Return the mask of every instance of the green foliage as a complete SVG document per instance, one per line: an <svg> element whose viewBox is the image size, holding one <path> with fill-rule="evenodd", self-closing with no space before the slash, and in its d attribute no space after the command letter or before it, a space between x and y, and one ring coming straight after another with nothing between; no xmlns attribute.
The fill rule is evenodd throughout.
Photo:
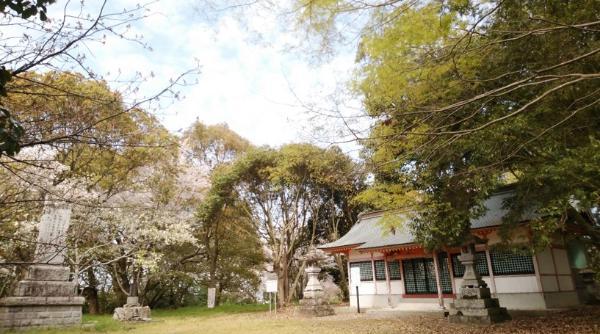
<svg viewBox="0 0 600 334"><path fill-rule="evenodd" d="M27 19L38 14L41 21L47 21L47 5L54 3L57 0L37 0L33 1L25 0L0 0L0 12L5 13L12 11L23 19Z"/></svg>
<svg viewBox="0 0 600 334"><path fill-rule="evenodd" d="M590 240L600 240L598 226L581 214L588 208L600 205L600 177L598 145L600 121L598 84L600 63L598 26L596 14L600 9L598 1L557 1L526 0L506 2L431 1L396 6L392 3L375 6L372 1L358 5L350 1L337 1L335 11L323 2L309 2L339 19L350 12L336 9L354 5L352 12L370 14L370 21L362 30L358 56L359 62L354 87L364 98L364 107L375 122L363 153L375 175L375 185L356 199L382 209L405 209L412 206L413 220L411 228L419 241L430 249L461 243L468 235L469 220L482 215L481 202L500 187L512 183L516 196L506 203L511 212L506 218L505 237L525 211L535 208L543 216L532 224L536 244L543 247L557 231L582 234ZM573 211L574 200L578 209Z"/></svg>
<svg viewBox="0 0 600 334"><path fill-rule="evenodd" d="M5 154L12 156L20 150L19 142L24 133L23 129L17 120L11 116L9 111L0 105L0 155ZM54 3L56 0L36 0L35 2L24 0L0 0L0 12L5 14L12 12L24 19L27 19L38 14L41 21L47 21L46 11L47 13L47 5ZM6 86L12 78L12 72L4 66L0 66L0 97L7 96L7 91Z"/></svg>
<svg viewBox="0 0 600 334"><path fill-rule="evenodd" d="M8 110L4 108L0 107L0 154L6 154L12 156L19 152L20 148L19 143L19 139L24 135L24 131L21 125L13 118Z"/></svg>
<svg viewBox="0 0 600 334"><path fill-rule="evenodd" d="M230 129L226 124L210 125L205 125L199 122L196 122L186 130L183 136L183 146L187 149L186 156L189 160L198 162L212 168L224 163L230 162L238 155L249 149L251 145L247 140Z"/></svg>
<svg viewBox="0 0 600 334"><path fill-rule="evenodd" d="M362 180L358 166L337 148L322 149L310 144L289 144L277 149L263 147L250 149L231 164L224 165L216 169L211 178L211 188L198 212L199 219L204 226L215 225L227 211L236 208L240 209L239 217L245 217L259 236L262 244L268 247L274 270L279 276L282 302L288 302L301 280L300 264L295 258L296 254L309 246L328 240L339 238L356 219L357 207L350 203L350 198L362 188Z"/></svg>

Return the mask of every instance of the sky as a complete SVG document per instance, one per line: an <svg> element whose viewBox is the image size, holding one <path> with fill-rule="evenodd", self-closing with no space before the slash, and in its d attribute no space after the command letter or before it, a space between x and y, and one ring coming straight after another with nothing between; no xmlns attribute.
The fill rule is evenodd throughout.
<svg viewBox="0 0 600 334"><path fill-rule="evenodd" d="M339 120L316 118L310 107L330 109L336 100L331 95L342 88L351 76L355 65L353 48L342 49L326 61L317 64L300 49L289 50L290 45L298 45L302 37L297 33L286 31L287 27L275 10L257 6L232 9L219 8L220 1L215 1L212 6L207 6L205 1L177 0L149 3L148 17L133 24L126 36L143 36L142 40L150 46L152 50L115 36L109 36L104 45L89 45L89 60L96 72L108 78L127 77L138 71L150 79L141 86L139 96L151 95L168 84L170 79L198 65L201 73L186 80L193 85L181 87L181 100L163 100L159 109L154 111L164 125L172 132L180 133L197 119L206 124L227 123L230 128L257 145L277 146L289 142L312 141L324 147L329 143L349 140ZM107 12L135 6L138 2L129 0L109 0ZM360 109L359 100L347 98L340 112L355 113ZM348 143L342 145L348 153L356 152L356 144ZM95 8L87 2L87 9L93 12ZM58 10L63 5L59 2L54 10Z"/></svg>

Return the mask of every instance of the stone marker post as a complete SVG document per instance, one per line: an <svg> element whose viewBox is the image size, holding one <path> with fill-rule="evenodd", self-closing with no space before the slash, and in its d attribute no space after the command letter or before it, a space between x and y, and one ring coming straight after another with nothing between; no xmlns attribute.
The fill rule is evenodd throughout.
<svg viewBox="0 0 600 334"><path fill-rule="evenodd" d="M506 309L499 306L499 302L497 298L492 298L490 290L475 269L475 244L472 243L462 249L459 259L464 266L465 270L459 294L453 304L450 305L449 321L455 323L465 323L488 324L499 322L511 319Z"/></svg>
<svg viewBox="0 0 600 334"><path fill-rule="evenodd" d="M81 323L82 309L84 298L76 295L76 281L70 281L70 268L63 265L66 247L66 237L70 221L71 209L69 204L48 201L45 204L40 222L38 236L33 265L29 266L24 280L19 281L14 296L0 299L0 328L48 327L53 326L76 325Z"/></svg>
<svg viewBox="0 0 600 334"><path fill-rule="evenodd" d="M216 288L212 287L210 288L208 288L207 295L207 307L209 308L213 308L215 307L216 299Z"/></svg>

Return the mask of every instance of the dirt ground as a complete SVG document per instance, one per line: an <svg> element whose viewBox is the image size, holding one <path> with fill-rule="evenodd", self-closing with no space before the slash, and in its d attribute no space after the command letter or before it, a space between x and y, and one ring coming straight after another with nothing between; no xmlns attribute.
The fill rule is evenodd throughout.
<svg viewBox="0 0 600 334"><path fill-rule="evenodd" d="M120 324L112 328L96 328L88 326L81 328L42 330L27 333L88 333L92 332L142 334L234 334L238 333L283 334L317 333L322 334L385 334L400 333L404 334L417 333L483 333L487 334L502 333L542 333L546 334L583 333L600 333L600 307L588 307L574 310L546 312L537 314L527 313L513 313L513 321L489 326L472 326L451 324L439 313L415 313L384 311L357 314L349 312L339 312L335 316L319 318L304 318L299 316L292 310L280 312L276 315L265 312L203 316L190 315L174 317L157 317L151 322L140 324Z"/></svg>

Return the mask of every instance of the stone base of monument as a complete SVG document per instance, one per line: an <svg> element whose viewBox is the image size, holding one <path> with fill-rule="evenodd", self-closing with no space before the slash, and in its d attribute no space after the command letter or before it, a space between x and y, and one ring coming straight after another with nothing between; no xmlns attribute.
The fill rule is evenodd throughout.
<svg viewBox="0 0 600 334"><path fill-rule="evenodd" d="M114 309L113 319L121 321L150 321L151 311L148 306L142 306L139 304L138 297L127 297L127 303L122 307Z"/></svg>
<svg viewBox="0 0 600 334"><path fill-rule="evenodd" d="M19 282L16 291L16 297L7 297L0 299L0 328L6 329L13 328L47 327L77 325L81 323L82 309L84 298L76 296L75 289L75 282L68 281L69 275L69 268L55 265L34 265L29 268L25 279Z"/></svg>
<svg viewBox="0 0 600 334"><path fill-rule="evenodd" d="M151 321L150 314L151 312L149 306L129 306L125 305L125 306L114 309L113 319L121 321Z"/></svg>
<svg viewBox="0 0 600 334"><path fill-rule="evenodd" d="M333 309L324 298L324 293L323 288L318 278L321 268L315 265L311 265L304 269L308 277L307 285L303 291L303 298L300 302L300 306L299 310L302 315L309 316L319 317L333 315L334 311Z"/></svg>
<svg viewBox="0 0 600 334"><path fill-rule="evenodd" d="M490 324L510 320L511 318L505 307L500 307L498 299L491 297L489 288L485 287L463 287L457 299L450 305L449 316L449 322L454 323L485 324Z"/></svg>
<svg viewBox="0 0 600 334"><path fill-rule="evenodd" d="M333 307L323 300L318 299L314 299L304 299L300 300L299 313L305 316L316 317L321 317L333 315L335 314Z"/></svg>

